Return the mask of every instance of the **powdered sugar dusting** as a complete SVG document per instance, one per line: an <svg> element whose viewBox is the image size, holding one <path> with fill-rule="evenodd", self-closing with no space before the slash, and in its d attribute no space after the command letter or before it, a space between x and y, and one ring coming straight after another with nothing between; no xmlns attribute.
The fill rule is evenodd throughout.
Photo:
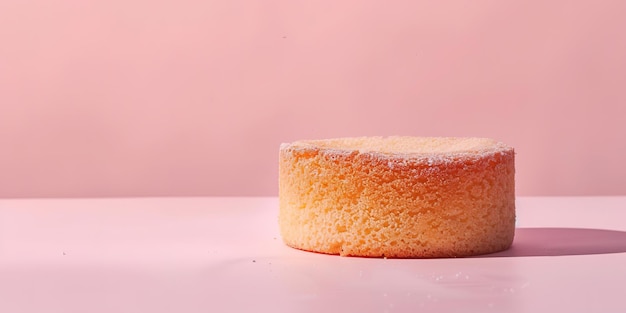
<svg viewBox="0 0 626 313"><path fill-rule="evenodd" d="M395 164L388 160L408 159L417 160L430 166L440 163L445 163L460 159L477 158L513 150L512 148L503 143L487 138L457 137L357 137L353 138L341 138L322 140L297 141L289 144L281 144L281 149L309 150L314 149L329 155L362 154L366 154L380 161L387 161L390 168L400 164Z"/></svg>

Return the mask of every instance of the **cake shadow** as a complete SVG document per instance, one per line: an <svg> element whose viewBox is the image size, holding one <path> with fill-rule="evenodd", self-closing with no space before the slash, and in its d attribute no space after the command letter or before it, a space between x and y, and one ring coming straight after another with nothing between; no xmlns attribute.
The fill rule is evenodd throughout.
<svg viewBox="0 0 626 313"><path fill-rule="evenodd" d="M626 252L626 232L622 231L602 229L568 228L517 228L514 241L510 249L500 252L478 256L475 257L520 257L543 256L563 256L584 255L603 254L622 253Z"/></svg>

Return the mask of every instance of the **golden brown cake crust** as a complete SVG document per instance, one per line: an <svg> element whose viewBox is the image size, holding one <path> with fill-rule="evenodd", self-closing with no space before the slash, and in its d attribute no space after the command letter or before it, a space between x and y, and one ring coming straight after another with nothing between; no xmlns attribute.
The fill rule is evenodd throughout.
<svg viewBox="0 0 626 313"><path fill-rule="evenodd" d="M514 149L491 139L472 138L364 137L297 142L281 145L279 160L279 225L283 241L291 247L311 251L348 256L381 257L456 257L490 253L506 249L512 244L515 222Z"/></svg>

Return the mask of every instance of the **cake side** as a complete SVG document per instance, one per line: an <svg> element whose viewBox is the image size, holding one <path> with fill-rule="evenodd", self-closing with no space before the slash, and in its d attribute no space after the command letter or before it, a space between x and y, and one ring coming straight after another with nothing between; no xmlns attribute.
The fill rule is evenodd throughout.
<svg viewBox="0 0 626 313"><path fill-rule="evenodd" d="M434 155L426 153L401 153L373 151L306 143L281 145L279 160L279 224L282 237L287 245L304 250L349 256L388 257L451 257L481 254L504 250L511 245L514 234L515 212L514 177L514 150L506 146L487 144L486 149L451 151Z"/></svg>

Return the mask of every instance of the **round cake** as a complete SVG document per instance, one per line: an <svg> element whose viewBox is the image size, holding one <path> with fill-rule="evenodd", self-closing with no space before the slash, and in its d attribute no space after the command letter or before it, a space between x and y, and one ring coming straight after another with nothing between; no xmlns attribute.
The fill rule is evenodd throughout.
<svg viewBox="0 0 626 313"><path fill-rule="evenodd" d="M282 239L288 246L309 251L346 256L411 258L458 257L484 254L505 250L512 244L515 228L514 149L500 142L483 138L362 137L301 141L281 145L279 156L279 225Z"/></svg>

